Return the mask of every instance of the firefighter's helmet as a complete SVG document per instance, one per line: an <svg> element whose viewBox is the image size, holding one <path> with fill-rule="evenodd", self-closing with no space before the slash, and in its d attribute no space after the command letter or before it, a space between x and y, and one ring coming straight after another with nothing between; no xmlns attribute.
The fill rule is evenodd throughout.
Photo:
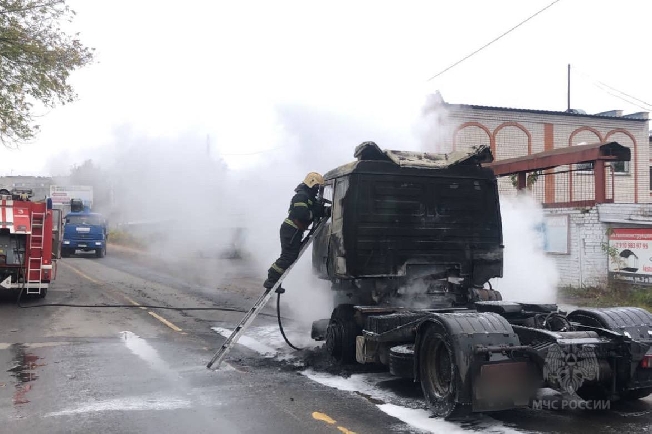
<svg viewBox="0 0 652 434"><path fill-rule="evenodd" d="M312 188L317 185L323 185L324 181L323 176L316 172L310 172L306 177L303 182L306 185L310 188Z"/></svg>

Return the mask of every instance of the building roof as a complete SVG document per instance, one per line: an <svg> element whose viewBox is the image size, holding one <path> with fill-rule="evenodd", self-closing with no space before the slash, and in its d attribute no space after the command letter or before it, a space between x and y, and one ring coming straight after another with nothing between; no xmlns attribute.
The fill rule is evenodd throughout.
<svg viewBox="0 0 652 434"><path fill-rule="evenodd" d="M461 104L453 104L445 103L449 108L460 107L458 108L485 110L505 111L526 113L546 115L557 115L575 117L584 117L613 120L642 121L649 121L649 112L639 112L626 115L617 116L618 111L617 110L595 114L589 114L583 111L571 109L571 111L554 111L534 109L527 109L506 107L488 106ZM606 114L608 113L613 113L613 115Z"/></svg>
<svg viewBox="0 0 652 434"><path fill-rule="evenodd" d="M613 120L617 119L631 121L642 121L644 122L649 120L649 112L640 112L622 115L622 110L612 110L593 114L589 114L582 110L572 109L565 111L554 111L534 109L528 109L507 107L489 106L466 104L454 104L446 102L438 91L431 97L435 105L443 105L449 109L457 108L462 109L504 111L525 113L545 115L554 115L576 117L586 117L596 119L606 119Z"/></svg>

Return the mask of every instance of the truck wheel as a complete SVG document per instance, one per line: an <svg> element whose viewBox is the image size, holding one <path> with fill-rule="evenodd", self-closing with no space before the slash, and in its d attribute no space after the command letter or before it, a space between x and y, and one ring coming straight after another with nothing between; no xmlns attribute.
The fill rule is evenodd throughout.
<svg viewBox="0 0 652 434"><path fill-rule="evenodd" d="M106 252L106 248L104 247L100 249L96 249L95 252L97 258L102 258L105 256Z"/></svg>
<svg viewBox="0 0 652 434"><path fill-rule="evenodd" d="M71 250L66 248L63 248L61 251L61 257L63 258L67 258L71 256Z"/></svg>
<svg viewBox="0 0 652 434"><path fill-rule="evenodd" d="M42 288L44 289L41 289L39 296L41 298L45 298L47 294L47 288Z"/></svg>
<svg viewBox="0 0 652 434"><path fill-rule="evenodd" d="M344 304L338 306L334 309L328 326L326 332L326 348L330 355L342 363L348 364L356 362L356 338L361 331L354 318L355 312L353 305Z"/></svg>
<svg viewBox="0 0 652 434"><path fill-rule="evenodd" d="M615 307L613 308L584 308L573 311L567 317L568 321L576 322L586 326L605 328L616 332L623 333L627 331L632 332L633 337L641 337L645 339L649 339L648 335L640 336L633 334L637 331L640 333L641 324L652 328L652 314L643 309L634 307Z"/></svg>
<svg viewBox="0 0 652 434"><path fill-rule="evenodd" d="M404 378L414 379L414 344L403 344L390 348L389 355L389 370L392 375Z"/></svg>
<svg viewBox="0 0 652 434"><path fill-rule="evenodd" d="M435 325L428 327L422 339L419 354L419 368L421 385L427 405L435 417L450 418L456 418L464 416L466 412L462 405L456 402L457 388L457 369L452 341L450 337L442 327Z"/></svg>

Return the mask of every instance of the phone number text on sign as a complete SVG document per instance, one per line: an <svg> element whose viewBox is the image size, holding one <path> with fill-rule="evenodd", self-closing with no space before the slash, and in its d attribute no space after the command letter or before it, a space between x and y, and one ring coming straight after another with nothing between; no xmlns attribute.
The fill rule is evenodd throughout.
<svg viewBox="0 0 652 434"><path fill-rule="evenodd" d="M652 282L652 249L650 245L652 242L652 228L613 228L610 233L609 238L609 246L611 249L609 253L608 268L610 278L616 280L629 282L633 284L641 284L650 285Z"/></svg>
<svg viewBox="0 0 652 434"><path fill-rule="evenodd" d="M612 242L611 245L616 248L621 249L627 249L625 248L634 249L632 248L639 249L649 249L649 243L631 242Z"/></svg>

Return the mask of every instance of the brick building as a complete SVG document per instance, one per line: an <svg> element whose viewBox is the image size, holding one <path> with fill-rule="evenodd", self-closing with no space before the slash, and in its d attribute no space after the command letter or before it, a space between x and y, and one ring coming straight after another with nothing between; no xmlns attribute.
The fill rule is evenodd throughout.
<svg viewBox="0 0 652 434"><path fill-rule="evenodd" d="M573 164L535 173L528 191L543 205L547 230L550 242L547 248L550 256L555 259L561 278L560 284L576 286L604 284L611 275L640 283L652 283L652 255L636 254L634 247L642 245L638 240L649 238L652 250L652 154L648 112L625 114L618 110L593 114L577 110L565 112L483 106L446 103L437 93L428 105L428 112L435 121L437 134L429 148L444 152L464 149L477 144L490 146L497 161L578 145L613 141L630 148L632 160L612 162L606 165L606 203L595 203L593 167L589 164ZM517 194L514 178L504 177L499 179L501 197ZM623 267L619 264L627 259L631 262L633 254L639 263L631 275L619 273ZM614 229L622 237L631 237L624 244L613 239ZM632 247L628 257L611 257L614 251L622 253ZM645 261L649 261L649 279L643 271ZM616 250L607 248L617 246Z"/></svg>
<svg viewBox="0 0 652 434"><path fill-rule="evenodd" d="M632 153L631 162L614 163L613 172L613 200L622 203L652 203L650 196L650 141L648 113L642 112L625 115L617 110L595 114L587 114L581 111L561 112L445 103L437 94L428 108L437 115L438 130L444 132L435 139L444 152L463 149L475 145L489 145L497 161L580 144L613 141L630 148ZM544 177L536 185L542 203L559 204L571 202L591 187L590 167L561 168L558 172L569 171L562 176ZM516 193L508 178L501 181L501 193L506 194Z"/></svg>

